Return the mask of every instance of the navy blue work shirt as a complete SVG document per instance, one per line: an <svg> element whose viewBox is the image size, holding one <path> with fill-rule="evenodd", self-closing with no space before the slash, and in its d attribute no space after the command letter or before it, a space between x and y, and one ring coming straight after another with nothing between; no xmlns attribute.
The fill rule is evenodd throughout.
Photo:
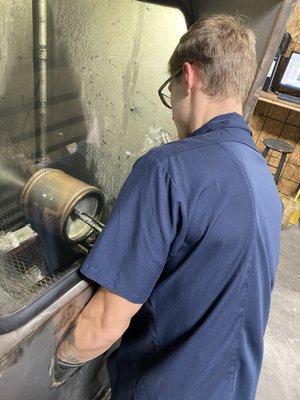
<svg viewBox="0 0 300 400"><path fill-rule="evenodd" d="M120 192L108 222L82 267L82 274L133 303L145 303L134 317L118 349L111 355L108 365L113 400L254 400L263 354L263 338L269 313L271 292L278 261L282 205L273 179L262 156L256 147L243 117L236 113L229 113L212 119L186 139L175 141L151 150L137 161Z"/></svg>

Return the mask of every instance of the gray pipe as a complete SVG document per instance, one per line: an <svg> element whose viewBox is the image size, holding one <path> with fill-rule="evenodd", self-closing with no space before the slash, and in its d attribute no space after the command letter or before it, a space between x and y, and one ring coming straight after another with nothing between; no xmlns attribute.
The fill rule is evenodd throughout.
<svg viewBox="0 0 300 400"><path fill-rule="evenodd" d="M35 111L35 128L36 150L36 163L42 163L46 161L47 136L47 7L46 0L32 0L33 28L33 53L34 75L34 89Z"/></svg>

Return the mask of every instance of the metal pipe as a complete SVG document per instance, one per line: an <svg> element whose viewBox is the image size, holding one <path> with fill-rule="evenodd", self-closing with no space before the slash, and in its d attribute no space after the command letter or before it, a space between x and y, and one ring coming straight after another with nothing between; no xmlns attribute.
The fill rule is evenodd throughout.
<svg viewBox="0 0 300 400"><path fill-rule="evenodd" d="M90 215L88 215L89 218L101 227L104 228L105 226L105 224L104 224L100 221L94 217Z"/></svg>
<svg viewBox="0 0 300 400"><path fill-rule="evenodd" d="M36 163L42 163L46 161L47 110L47 7L46 0L32 0L33 30L33 53L34 75L34 90L35 112L35 130L36 152Z"/></svg>
<svg viewBox="0 0 300 400"><path fill-rule="evenodd" d="M76 209L73 209L73 212L76 217L77 217L89 226L93 228L99 232L100 233L102 232L102 228L97 224L99 223L95 223L93 218L88 215L88 214L81 212Z"/></svg>
<svg viewBox="0 0 300 400"><path fill-rule="evenodd" d="M78 251L79 249L83 254L88 255L89 251L90 250L81 244L77 244Z"/></svg>

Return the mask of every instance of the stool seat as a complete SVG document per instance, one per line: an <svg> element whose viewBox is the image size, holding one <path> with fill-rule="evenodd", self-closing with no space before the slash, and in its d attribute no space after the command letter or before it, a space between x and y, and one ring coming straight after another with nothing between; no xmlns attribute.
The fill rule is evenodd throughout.
<svg viewBox="0 0 300 400"><path fill-rule="evenodd" d="M293 152L294 151L294 147L283 141L278 139L266 138L263 142L265 146L272 150L274 150L279 152L288 154Z"/></svg>
<svg viewBox="0 0 300 400"><path fill-rule="evenodd" d="M274 176L274 180L276 184L278 183L280 175L284 165L287 154L288 154L292 153L295 149L294 147L283 141L278 139L268 138L267 138L263 140L265 147L264 151L262 152L263 158L267 156L270 150L276 151L281 153L281 156Z"/></svg>

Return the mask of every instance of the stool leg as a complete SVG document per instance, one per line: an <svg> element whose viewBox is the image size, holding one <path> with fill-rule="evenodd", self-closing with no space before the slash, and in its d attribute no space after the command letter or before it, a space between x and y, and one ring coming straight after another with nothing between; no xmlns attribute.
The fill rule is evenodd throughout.
<svg viewBox="0 0 300 400"><path fill-rule="evenodd" d="M270 149L269 147L265 147L265 148L262 153L262 155L265 159Z"/></svg>
<svg viewBox="0 0 300 400"><path fill-rule="evenodd" d="M274 180L277 186L277 182L278 183L281 172L284 165L285 160L287 155L286 153L282 153L282 155L279 162L276 172L274 176Z"/></svg>

